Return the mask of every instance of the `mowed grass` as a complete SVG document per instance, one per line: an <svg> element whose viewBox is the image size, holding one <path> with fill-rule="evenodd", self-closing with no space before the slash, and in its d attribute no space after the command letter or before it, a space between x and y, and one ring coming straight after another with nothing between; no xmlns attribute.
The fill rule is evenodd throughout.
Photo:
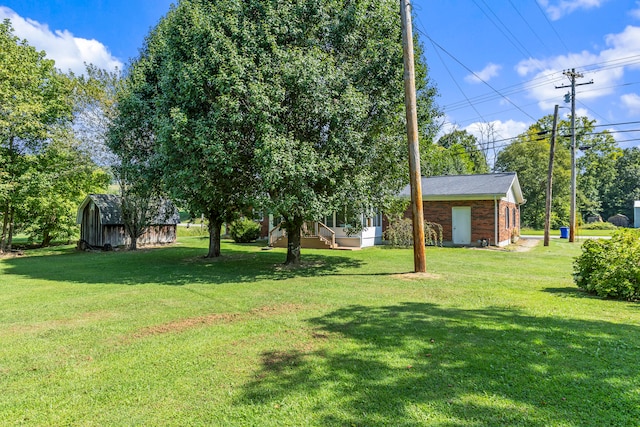
<svg viewBox="0 0 640 427"><path fill-rule="evenodd" d="M554 239L550 247L539 246L528 252L432 247L427 249L428 276L413 276L413 251L375 248L352 252L303 250L303 268L283 268L284 251L224 242L222 259L202 259L208 241L201 237L184 237L174 246L135 252L88 253L60 247L0 261L0 425L85 426L151 425L288 426L637 426L640 419L640 305L633 303L605 300L584 295L571 283L572 262L580 246Z"/></svg>

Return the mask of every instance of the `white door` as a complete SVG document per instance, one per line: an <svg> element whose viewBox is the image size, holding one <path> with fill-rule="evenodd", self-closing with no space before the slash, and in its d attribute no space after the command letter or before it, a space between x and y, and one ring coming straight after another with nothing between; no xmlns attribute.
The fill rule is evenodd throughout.
<svg viewBox="0 0 640 427"><path fill-rule="evenodd" d="M471 243L471 207L452 207L452 236L453 244L462 245L467 245Z"/></svg>

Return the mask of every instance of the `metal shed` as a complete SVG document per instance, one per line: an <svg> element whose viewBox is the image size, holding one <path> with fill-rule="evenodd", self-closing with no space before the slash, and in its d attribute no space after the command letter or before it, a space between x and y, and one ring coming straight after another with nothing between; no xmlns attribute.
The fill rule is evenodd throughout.
<svg viewBox="0 0 640 427"><path fill-rule="evenodd" d="M89 194L79 207L77 214L77 223L81 226L80 247L104 247L108 245L115 247L129 244L130 239L126 233L121 209L120 196L111 194ZM164 200L161 211L147 231L137 239L138 245L160 244L173 243L176 239L176 227L179 222L179 215L177 210L170 200Z"/></svg>

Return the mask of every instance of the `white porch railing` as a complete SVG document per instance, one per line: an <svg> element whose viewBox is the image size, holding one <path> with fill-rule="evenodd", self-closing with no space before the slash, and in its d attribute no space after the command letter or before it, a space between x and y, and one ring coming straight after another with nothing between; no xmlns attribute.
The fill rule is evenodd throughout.
<svg viewBox="0 0 640 427"><path fill-rule="evenodd" d="M308 221L308 222L303 223L301 230L301 237L315 237L324 242L332 248L336 248L335 232L321 222ZM282 227L282 222L269 231L269 245L272 246L282 237L286 236L286 231Z"/></svg>

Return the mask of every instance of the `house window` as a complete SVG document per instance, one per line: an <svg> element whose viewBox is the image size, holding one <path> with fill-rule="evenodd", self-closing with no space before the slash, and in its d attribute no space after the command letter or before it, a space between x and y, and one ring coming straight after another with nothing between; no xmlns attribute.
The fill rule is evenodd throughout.
<svg viewBox="0 0 640 427"><path fill-rule="evenodd" d="M512 211L513 216L512 225L514 227L516 227L517 224L516 219L516 208L513 208Z"/></svg>
<svg viewBox="0 0 640 427"><path fill-rule="evenodd" d="M334 225L334 220L333 213L328 216L324 218L324 224L328 227L333 227Z"/></svg>
<svg viewBox="0 0 640 427"><path fill-rule="evenodd" d="M510 214L508 205L505 209L505 214L506 228L509 229L510 227Z"/></svg>

